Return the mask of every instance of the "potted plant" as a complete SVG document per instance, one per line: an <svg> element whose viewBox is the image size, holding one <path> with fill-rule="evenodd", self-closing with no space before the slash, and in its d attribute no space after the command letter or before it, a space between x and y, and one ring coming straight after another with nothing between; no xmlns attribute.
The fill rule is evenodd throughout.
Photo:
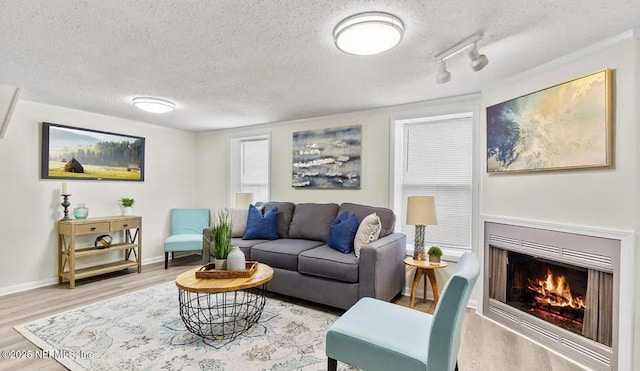
<svg viewBox="0 0 640 371"><path fill-rule="evenodd" d="M441 260L441 257L443 253L441 249L439 247L435 246L431 246L427 252L429 256L429 262L435 264L440 264Z"/></svg>
<svg viewBox="0 0 640 371"><path fill-rule="evenodd" d="M232 230L231 221L228 208L218 212L217 218L213 221L211 226L209 229L209 246L211 254L215 259L215 269L220 270L226 269L226 260L229 253L232 249L231 241L232 235Z"/></svg>
<svg viewBox="0 0 640 371"><path fill-rule="evenodd" d="M123 211L122 215L132 215L132 207L136 201L132 198L126 198L124 197L119 200L123 209Z"/></svg>

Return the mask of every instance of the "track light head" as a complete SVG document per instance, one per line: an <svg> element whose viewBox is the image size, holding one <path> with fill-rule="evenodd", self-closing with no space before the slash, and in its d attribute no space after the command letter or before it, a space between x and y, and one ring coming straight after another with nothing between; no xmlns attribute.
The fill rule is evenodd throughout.
<svg viewBox="0 0 640 371"><path fill-rule="evenodd" d="M474 43L472 48L468 55L471 61L470 66L476 72L481 70L488 65L489 62L487 57L483 54L479 54L478 50L477 49L477 43Z"/></svg>
<svg viewBox="0 0 640 371"><path fill-rule="evenodd" d="M446 65L444 60L440 60L442 61L437 62L438 69L438 73L436 77L436 81L438 84L442 84L447 82L449 81L451 77L451 73L446 69Z"/></svg>

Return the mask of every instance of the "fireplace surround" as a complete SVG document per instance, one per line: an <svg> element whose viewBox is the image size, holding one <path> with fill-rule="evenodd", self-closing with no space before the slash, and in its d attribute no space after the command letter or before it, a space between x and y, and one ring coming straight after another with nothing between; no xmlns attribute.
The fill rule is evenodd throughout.
<svg viewBox="0 0 640 371"><path fill-rule="evenodd" d="M631 351L621 340L633 336L620 333L621 318L632 318L631 309L627 308L631 299L621 299L620 294L621 285L632 290L632 286L621 282L621 272L629 275L628 262L623 263L621 253L632 254L623 258L633 260L632 246L633 242L632 233L604 232L597 230L500 220L489 220L485 218L484 231L484 268L483 314L507 327L528 337L579 363L596 370L616 370L621 364L630 365Z"/></svg>

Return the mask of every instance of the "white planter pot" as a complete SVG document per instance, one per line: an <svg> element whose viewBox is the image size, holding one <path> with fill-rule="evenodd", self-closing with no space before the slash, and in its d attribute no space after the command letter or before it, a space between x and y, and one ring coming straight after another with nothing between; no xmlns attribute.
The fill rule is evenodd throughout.
<svg viewBox="0 0 640 371"><path fill-rule="evenodd" d="M215 258L214 261L216 270L227 270L227 259L219 259Z"/></svg>
<svg viewBox="0 0 640 371"><path fill-rule="evenodd" d="M132 207L123 207L122 210L122 214L123 216L127 216L132 215Z"/></svg>
<svg viewBox="0 0 640 371"><path fill-rule="evenodd" d="M230 252L227 257L227 269L233 271L245 270L245 256L238 246L234 246Z"/></svg>

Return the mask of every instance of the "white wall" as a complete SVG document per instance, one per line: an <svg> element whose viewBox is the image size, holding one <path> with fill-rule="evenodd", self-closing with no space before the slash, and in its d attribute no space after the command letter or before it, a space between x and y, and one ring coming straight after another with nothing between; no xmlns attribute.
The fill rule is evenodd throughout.
<svg viewBox="0 0 640 371"><path fill-rule="evenodd" d="M198 193L199 203L213 209L228 207L228 188L229 138L266 134L271 134L271 199L275 201L306 202L352 202L376 206L389 207L390 129L390 120L394 119L445 114L469 107L480 103L476 96L451 99L355 112L344 114L251 127L203 133L198 136L198 166L202 173L198 183ZM326 190L296 189L292 187L292 133L298 131L362 124L362 149L361 190Z"/></svg>
<svg viewBox="0 0 640 371"><path fill-rule="evenodd" d="M640 228L640 116L638 107L640 100L640 62L638 40L630 39L609 48L568 60L555 61L548 66L542 66L532 75L483 90L483 106L488 106L600 70L610 68L614 70L614 96L615 166L609 169L511 174L488 174L482 170L480 180L481 214L571 225L637 232ZM631 295L635 304L635 340L634 365L640 365L640 296L633 290L620 295ZM486 120L482 119L481 142L486 154ZM640 254L636 252L636 256L621 257L639 262ZM636 286L640 283L640 271L636 270ZM482 169L486 167L486 155L482 155ZM631 328L632 324L623 322L622 328ZM640 242L636 239L636 251L640 246Z"/></svg>
<svg viewBox="0 0 640 371"><path fill-rule="evenodd" d="M60 191L62 180L40 180L40 125L43 121L137 136L146 137L145 160L145 182L64 180L70 185L72 209L79 202L85 202L89 210L89 217L119 215L121 211L118 202L121 197L131 197L135 199L134 213L143 217L143 262L163 256L163 242L169 232L169 209L173 207L196 207L196 134L118 118L19 100L4 138L0 140L0 157L4 163L0 184L2 207L0 214L0 248L3 257L0 261L0 293L9 292L57 280L56 256L57 246L56 223L62 216Z"/></svg>

